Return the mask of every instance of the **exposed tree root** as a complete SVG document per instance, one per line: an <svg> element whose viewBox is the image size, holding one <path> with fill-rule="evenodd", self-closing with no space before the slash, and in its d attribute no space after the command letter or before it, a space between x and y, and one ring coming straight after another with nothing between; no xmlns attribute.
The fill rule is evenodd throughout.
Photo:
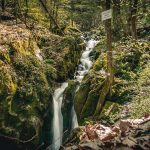
<svg viewBox="0 0 150 150"><path fill-rule="evenodd" d="M34 140L37 136L37 135L36 133L33 137L29 139L24 141L25 140L20 140L20 139L8 136L1 134L0 133L0 137L13 141L14 141L18 143L25 144L30 142Z"/></svg>

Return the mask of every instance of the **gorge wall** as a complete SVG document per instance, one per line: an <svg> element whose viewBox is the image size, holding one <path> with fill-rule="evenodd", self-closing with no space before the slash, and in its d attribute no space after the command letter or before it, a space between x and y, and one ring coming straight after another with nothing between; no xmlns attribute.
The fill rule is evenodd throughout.
<svg viewBox="0 0 150 150"><path fill-rule="evenodd" d="M0 137L6 140L11 141L22 147L29 147L34 149L34 146L39 144L43 142L50 145L51 137L51 131L50 131L53 113L52 97L54 89L58 82L66 80L66 78L72 78L75 69L80 57L81 52L84 47L83 41L81 39L79 34L70 35L63 37L50 33L46 28L38 27L32 31L27 30L23 24L15 25L4 24L0 24L0 31L1 29L0 38L1 38L0 43L0 109L1 113L0 118Z"/></svg>

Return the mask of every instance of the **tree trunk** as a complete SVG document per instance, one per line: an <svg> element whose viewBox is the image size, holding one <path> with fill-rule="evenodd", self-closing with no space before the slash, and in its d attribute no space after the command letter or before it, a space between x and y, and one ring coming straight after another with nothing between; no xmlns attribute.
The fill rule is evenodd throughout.
<svg viewBox="0 0 150 150"><path fill-rule="evenodd" d="M116 40L119 40L121 38L121 34L122 22L121 18L120 5L121 1L119 0L113 0L113 27L114 25L113 31L116 36L115 37Z"/></svg>
<svg viewBox="0 0 150 150"><path fill-rule="evenodd" d="M129 6L128 14L127 25L127 31L128 29L127 34L129 36L131 36L131 25L132 13L131 15L132 7L132 0L129 0L128 4Z"/></svg>
<svg viewBox="0 0 150 150"><path fill-rule="evenodd" d="M131 12L131 17L132 15L131 22L131 33L133 38L137 39L137 35L136 26L136 17L137 19L136 15L137 11L138 0L134 0L133 3L132 9Z"/></svg>
<svg viewBox="0 0 150 150"><path fill-rule="evenodd" d="M18 0L14 0L13 3L14 8L13 9L13 15L15 16L16 26L18 23L18 19L19 7Z"/></svg>
<svg viewBox="0 0 150 150"><path fill-rule="evenodd" d="M25 13L24 14L25 24L27 27L27 22L28 10L28 0L25 0Z"/></svg>
<svg viewBox="0 0 150 150"><path fill-rule="evenodd" d="M57 28L61 33L63 36L64 34L64 33L61 29L57 23L55 19L51 13L52 11L51 10L49 11L46 6L43 2L43 0L39 0L40 4L41 4L45 11L49 16L50 21L52 21Z"/></svg>
<svg viewBox="0 0 150 150"><path fill-rule="evenodd" d="M105 22L105 26L107 35L107 70L109 75L110 89L110 96L112 92L111 87L112 89L113 77L113 65L112 50L112 38L111 23L111 19L109 19ZM106 0L106 10L110 9L110 6L111 0Z"/></svg>
<svg viewBox="0 0 150 150"><path fill-rule="evenodd" d="M147 4L146 6L147 2L146 1L148 0L143 0L142 5L143 13L146 13L147 9ZM150 2L149 1L149 3L150 3Z"/></svg>
<svg viewBox="0 0 150 150"><path fill-rule="evenodd" d="M1 0L1 6L3 13L5 10L5 0Z"/></svg>
<svg viewBox="0 0 150 150"><path fill-rule="evenodd" d="M136 17L137 19L136 15L137 11L138 0L130 0L129 3L129 12L130 12L128 20L128 25L129 35L132 35L133 38L137 39L136 23Z"/></svg>

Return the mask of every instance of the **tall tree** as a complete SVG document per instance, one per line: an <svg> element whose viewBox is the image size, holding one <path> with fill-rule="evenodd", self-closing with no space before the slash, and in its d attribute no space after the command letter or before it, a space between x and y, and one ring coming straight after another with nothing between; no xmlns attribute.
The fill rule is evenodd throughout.
<svg viewBox="0 0 150 150"><path fill-rule="evenodd" d="M138 0L130 0L129 3L129 13L130 11L128 22L129 34L133 36L132 37L136 39L137 37L136 24L137 12Z"/></svg>
<svg viewBox="0 0 150 150"><path fill-rule="evenodd" d="M46 13L48 14L50 21L51 22L54 24L59 31L59 33L60 31L63 36L64 34L64 33L61 29L59 25L54 17L52 13L53 11L52 10L47 8L47 7L43 1L44 0L39 0L40 3Z"/></svg>

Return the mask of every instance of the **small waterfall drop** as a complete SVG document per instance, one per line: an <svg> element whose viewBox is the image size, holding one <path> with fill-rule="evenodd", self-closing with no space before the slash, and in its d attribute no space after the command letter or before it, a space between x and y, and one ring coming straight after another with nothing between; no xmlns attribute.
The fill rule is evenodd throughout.
<svg viewBox="0 0 150 150"><path fill-rule="evenodd" d="M62 142L63 130L63 117L61 112L61 108L63 96L63 93L66 88L68 85L68 84L66 81L64 84L63 82L60 88L59 86L59 88L55 90L53 98L54 115L53 118L53 134L52 149L54 150L58 150L60 147Z"/></svg>
<svg viewBox="0 0 150 150"><path fill-rule="evenodd" d="M55 150L59 150L60 147L62 143L63 131L63 117L61 111L61 107L63 98L63 94L69 83L65 82L60 85L62 86L55 90L53 98L54 111L53 124L53 136L52 147L49 149ZM83 51L80 61L81 62L78 66L74 76L74 80L78 81L80 84L85 74L88 72L92 65L92 62L89 55L98 42L93 39L90 40L86 42L87 41L85 41L87 45L85 51ZM71 113L72 119L72 129L78 127L78 123L76 113L73 105ZM79 88L78 86L77 91Z"/></svg>
<svg viewBox="0 0 150 150"><path fill-rule="evenodd" d="M78 127L78 123L77 116L73 105L72 109L72 113L71 111L72 115L71 113L72 119L72 129L77 128Z"/></svg>

